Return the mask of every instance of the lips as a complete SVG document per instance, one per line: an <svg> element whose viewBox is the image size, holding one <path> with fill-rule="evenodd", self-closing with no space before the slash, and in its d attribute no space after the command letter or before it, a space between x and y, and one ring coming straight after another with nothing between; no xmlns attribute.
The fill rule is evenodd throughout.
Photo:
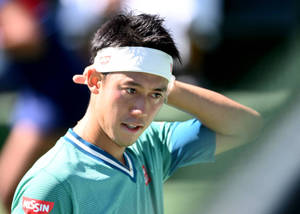
<svg viewBox="0 0 300 214"><path fill-rule="evenodd" d="M122 123L121 125L124 127L128 130L132 132L136 132L143 128L143 125L139 124L129 123Z"/></svg>

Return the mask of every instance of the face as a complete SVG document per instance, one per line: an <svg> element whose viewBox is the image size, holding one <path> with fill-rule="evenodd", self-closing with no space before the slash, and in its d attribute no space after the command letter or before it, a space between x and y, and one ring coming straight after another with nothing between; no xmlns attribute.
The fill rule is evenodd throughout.
<svg viewBox="0 0 300 214"><path fill-rule="evenodd" d="M153 120L163 103L166 96L166 92L168 81L161 77L149 74L136 72L124 72L120 73L111 73L107 75L103 81L99 92L96 96L95 107L95 112L102 134L106 136L106 138L121 147L125 147L132 145Z"/></svg>

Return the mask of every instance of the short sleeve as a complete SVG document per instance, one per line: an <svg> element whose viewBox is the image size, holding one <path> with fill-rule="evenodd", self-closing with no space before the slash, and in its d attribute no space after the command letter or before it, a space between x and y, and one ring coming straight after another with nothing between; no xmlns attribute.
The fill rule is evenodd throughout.
<svg viewBox="0 0 300 214"><path fill-rule="evenodd" d="M165 124L165 126L169 126L168 129L169 135L167 138L168 151L169 150L171 154L171 159L169 167L165 179L174 173L175 170L181 167L190 165L198 163L214 162L214 157L216 146L216 136L215 132L204 126L198 119L192 119L187 121L181 122L173 122Z"/></svg>
<svg viewBox="0 0 300 214"><path fill-rule="evenodd" d="M65 184L60 182L54 177L45 172L40 172L38 175L31 179L27 179L26 182L21 182L18 187L13 200L11 212L12 214L31 213L49 213L53 214L64 213L73 213L73 210L71 198L66 189Z"/></svg>

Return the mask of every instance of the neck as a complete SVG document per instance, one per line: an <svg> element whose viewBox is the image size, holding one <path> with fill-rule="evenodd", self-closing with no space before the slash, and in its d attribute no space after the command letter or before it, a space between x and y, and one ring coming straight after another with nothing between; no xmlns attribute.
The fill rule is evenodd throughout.
<svg viewBox="0 0 300 214"><path fill-rule="evenodd" d="M101 127L99 123L95 118L96 117L92 117L92 113L90 108L89 107L85 115L77 124L73 129L80 137L88 142L93 144L97 146L111 155L119 161L125 165L125 161L123 155L125 148L118 145L111 139L107 135Z"/></svg>

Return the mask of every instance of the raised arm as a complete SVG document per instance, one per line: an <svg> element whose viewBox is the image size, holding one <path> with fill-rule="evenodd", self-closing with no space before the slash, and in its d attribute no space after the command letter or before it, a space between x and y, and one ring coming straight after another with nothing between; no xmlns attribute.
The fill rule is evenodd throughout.
<svg viewBox="0 0 300 214"><path fill-rule="evenodd" d="M216 142L217 146L216 150L216 154L226 151L239 146L252 140L257 136L262 126L262 120L260 114L254 110L236 102L216 92L196 86L178 81L175 81L173 86L169 94L167 104L193 115L199 119L205 126L216 132ZM92 66L87 67L82 75L76 75L72 78L74 82L80 84L89 84L86 80L86 76L88 72L92 67Z"/></svg>
<svg viewBox="0 0 300 214"><path fill-rule="evenodd" d="M247 142L255 138L262 126L262 120L259 113L252 109L238 103L218 93L199 87L178 81L175 81L168 97L168 104L191 114L198 118L204 125L216 132L217 149L216 154L223 152Z"/></svg>

